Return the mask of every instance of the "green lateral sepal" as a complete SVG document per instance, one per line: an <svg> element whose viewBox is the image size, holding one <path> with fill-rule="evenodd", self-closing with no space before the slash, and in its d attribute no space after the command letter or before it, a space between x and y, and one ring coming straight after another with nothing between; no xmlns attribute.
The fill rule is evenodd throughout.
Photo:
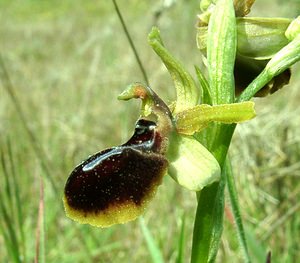
<svg viewBox="0 0 300 263"><path fill-rule="evenodd" d="M214 157L204 146L191 136L179 135L178 133L174 132L171 136L169 149L167 155L168 159L170 163L168 172L171 177L180 185L190 190L195 191L199 191L208 185L220 179L221 170L219 165L217 161Z"/></svg>
<svg viewBox="0 0 300 263"><path fill-rule="evenodd" d="M214 121L229 124L233 123L237 123L249 120L255 117L256 115L254 107L254 102L248 101L246 102L230 104L217 105L213 106L205 104L198 105L194 107L181 112L176 115L176 128L179 133L188 135L192 135L196 132L200 131L207 127L209 123Z"/></svg>

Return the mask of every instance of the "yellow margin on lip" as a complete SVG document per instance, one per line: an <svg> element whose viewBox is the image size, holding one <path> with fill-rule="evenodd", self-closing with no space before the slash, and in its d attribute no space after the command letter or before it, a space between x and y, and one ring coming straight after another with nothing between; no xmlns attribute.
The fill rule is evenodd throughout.
<svg viewBox="0 0 300 263"><path fill-rule="evenodd" d="M73 220L78 222L82 224L89 224L93 226L100 227L108 227L115 224L122 224L135 219L145 211L145 208L149 200L144 200L141 205L137 205L133 202L129 201L118 206L113 205L106 209L102 211L98 212L86 212L79 210L74 209L68 205L66 197L64 195L63 199L66 215Z"/></svg>

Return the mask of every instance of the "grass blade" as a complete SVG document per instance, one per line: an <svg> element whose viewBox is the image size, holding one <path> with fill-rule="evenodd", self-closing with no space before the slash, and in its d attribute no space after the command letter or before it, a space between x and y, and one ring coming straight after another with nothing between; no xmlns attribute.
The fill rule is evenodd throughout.
<svg viewBox="0 0 300 263"><path fill-rule="evenodd" d="M226 174L227 186L228 190L232 209L237 230L238 239L245 263L250 263L251 261L248 252L247 244L244 229L240 212L238 199L237 192L234 181L234 179L229 159L227 158L225 167L226 171L225 176Z"/></svg>
<svg viewBox="0 0 300 263"><path fill-rule="evenodd" d="M19 186L18 180L16 174L15 163L13 158L12 149L10 142L10 140L7 141L8 157L11 169L11 173L12 183L13 187L14 201L16 208L17 220L17 224L19 229L20 235L20 244L22 248L22 250L23 259L26 263L26 244L24 228L24 220L22 208L21 201Z"/></svg>
<svg viewBox="0 0 300 263"><path fill-rule="evenodd" d="M4 158L4 154L1 148L1 163L4 175L5 183L5 194L8 205L11 209L11 214L13 219L14 217L14 213L13 206L14 208L12 197L11 184L9 178L9 174L7 164L5 159Z"/></svg>
<svg viewBox="0 0 300 263"><path fill-rule="evenodd" d="M213 225L212 229L210 246L208 262L215 262L216 257L219 249L219 245L221 238L223 230L224 207L225 200L224 191L226 183L224 173L226 172L225 169L222 169L222 173L220 183L219 181L218 189L215 201L212 220L213 219L212 223Z"/></svg>
<svg viewBox="0 0 300 263"><path fill-rule="evenodd" d="M5 156L3 151L1 147L1 165L2 171L4 174L5 185L1 182L1 185L4 185L4 192L0 191L0 210L1 228L6 246L8 254L13 262L21 262L20 244L19 241L18 229L15 225L15 202L13 193L15 185L13 183L10 179L10 174L9 168L11 168L5 157Z"/></svg>
<svg viewBox="0 0 300 263"><path fill-rule="evenodd" d="M181 229L179 237L178 247L177 251L178 253L176 263L184 263L184 259L185 241L185 215L183 215L182 218L181 225Z"/></svg>
<svg viewBox="0 0 300 263"><path fill-rule="evenodd" d="M3 230L2 233L6 232L6 234L4 234L6 244L12 260L17 263L21 262L21 259L19 249L19 245L16 233L12 223L12 219L9 215L8 210L5 205L3 201L4 200L2 195L0 192L0 209L2 217L2 220L4 225L2 226Z"/></svg>
<svg viewBox="0 0 300 263"><path fill-rule="evenodd" d="M14 250L13 245L9 237L9 234L7 233L7 229L4 224L4 218L3 220L0 216L0 233L2 234L4 243L7 251L7 254L12 257L13 262L17 262L14 258ZM1 207L3 205L1 204L0 204ZM0 203L2 202L0 199ZM1 199L1 194L0 197Z"/></svg>
<svg viewBox="0 0 300 263"><path fill-rule="evenodd" d="M211 91L210 90L208 82L199 67L195 66L195 68L198 80L199 81L202 92L201 97L201 103L206 104L212 105Z"/></svg>
<svg viewBox="0 0 300 263"><path fill-rule="evenodd" d="M117 3L116 0L112 0L114 6L117 14L121 23L126 36L129 42L131 48L134 54L136 60L140 69L147 86L149 86L149 82L146 71L140 59L140 57L130 35L125 22L120 11Z"/></svg>
<svg viewBox="0 0 300 263"><path fill-rule="evenodd" d="M246 227L245 230L245 235L248 242L249 248L251 255L255 262L265 262L266 258L266 252L267 250L263 244L255 237L253 229L251 229Z"/></svg>
<svg viewBox="0 0 300 263"><path fill-rule="evenodd" d="M40 198L38 216L38 221L36 235L36 248L35 263L44 263L45 261L45 234L44 215L44 187L43 182L41 177L40 179Z"/></svg>
<svg viewBox="0 0 300 263"><path fill-rule="evenodd" d="M144 237L146 241L148 249L150 253L152 260L153 263L163 263L164 261L161 253L159 248L156 244L154 239L151 233L145 223L144 219L141 217L140 216L139 221L140 227L142 231Z"/></svg>
<svg viewBox="0 0 300 263"><path fill-rule="evenodd" d="M11 99L25 131L27 134L29 138L34 152L36 156L39 161L41 166L45 173L47 178L49 181L55 193L58 194L58 189L50 171L48 164L48 160L46 155L43 149L38 142L38 141L35 135L30 128L28 124L28 122L24 114L22 109L21 104L15 93L14 88L4 62L1 53L0 55L0 70L1 68L0 75L3 86L9 95Z"/></svg>

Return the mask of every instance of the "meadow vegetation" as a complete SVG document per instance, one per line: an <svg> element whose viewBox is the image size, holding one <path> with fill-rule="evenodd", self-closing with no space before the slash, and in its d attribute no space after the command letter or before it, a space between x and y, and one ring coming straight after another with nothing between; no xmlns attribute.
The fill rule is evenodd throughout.
<svg viewBox="0 0 300 263"><path fill-rule="evenodd" d="M196 201L195 193L179 187L168 175L145 214L144 219L106 229L77 224L66 217L63 209L62 198L65 181L75 165L92 153L125 141L131 135L137 115L139 104L120 102L115 98L130 83L143 80L138 67L111 2L107 1L90 2L81 0L51 1L12 1L0 0L0 53L8 75L1 73L0 90L0 151L1 155L0 176L0 262L19 262L16 255L21 255L25 262L32 262L36 254L36 234L40 196L40 179L44 184L44 200L45 254L47 262L153 262L146 240L147 230L151 233L166 262L176 262L178 245L183 236L186 262L189 258ZM300 256L300 109L299 74L293 74L289 86L265 99L255 99L257 116L254 120L238 126L230 150L242 214L247 236L250 254L254 263L266 257L267 251L272 251L272 262L295 262ZM153 24L158 26L169 50L193 71L193 64L202 65L201 56L195 41L195 24L199 2L179 0L159 16L155 16L161 7L161 1L131 1L119 1L121 9L148 75L151 86L169 104L175 97L170 78L166 70L147 43L147 36ZM225 226L217 262L242 262L229 204L226 207ZM294 17L300 14L300 3L296 0L285 1L283 8L280 1L266 0L256 0L252 15ZM299 72L300 66L296 65L291 72ZM184 231L182 237L181 228L184 220ZM14 93L13 99L7 88ZM25 117L25 126L20 115Z"/></svg>

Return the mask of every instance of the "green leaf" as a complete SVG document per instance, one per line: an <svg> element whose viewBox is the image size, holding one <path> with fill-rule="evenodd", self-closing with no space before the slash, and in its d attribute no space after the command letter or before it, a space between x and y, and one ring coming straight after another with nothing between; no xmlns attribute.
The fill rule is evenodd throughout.
<svg viewBox="0 0 300 263"><path fill-rule="evenodd" d="M198 105L194 107L181 112L176 115L176 128L178 132L182 134L191 135L202 130L208 126L210 122L215 121L229 124L233 123L237 123L249 120L256 116L253 102L247 101L249 102L238 103L219 105L212 106L204 104Z"/></svg>
<svg viewBox="0 0 300 263"><path fill-rule="evenodd" d="M195 66L196 73L202 90L201 99L201 103L212 105L212 101L210 89L208 82L205 77L203 73L201 71L199 67Z"/></svg>
<svg viewBox="0 0 300 263"><path fill-rule="evenodd" d="M46 262L45 259L45 223L44 219L45 217L44 210L45 212L44 201L44 186L42 178L40 178L40 196L39 205L38 218L37 229L36 248L36 262L42 263Z"/></svg>
<svg viewBox="0 0 300 263"><path fill-rule="evenodd" d="M233 73L236 51L236 26L235 13L232 0L219 0L210 18L208 27L207 46L207 57L208 63L209 81L213 104L224 104L233 102L234 98L234 80Z"/></svg>
<svg viewBox="0 0 300 263"><path fill-rule="evenodd" d="M161 39L159 30L154 26L148 37L149 43L157 54L161 59L167 68L174 82L176 90L177 96L175 108L173 112L176 113L196 105L199 100L199 90L196 85L191 75L186 71L181 63L171 55L169 51L165 48Z"/></svg>

